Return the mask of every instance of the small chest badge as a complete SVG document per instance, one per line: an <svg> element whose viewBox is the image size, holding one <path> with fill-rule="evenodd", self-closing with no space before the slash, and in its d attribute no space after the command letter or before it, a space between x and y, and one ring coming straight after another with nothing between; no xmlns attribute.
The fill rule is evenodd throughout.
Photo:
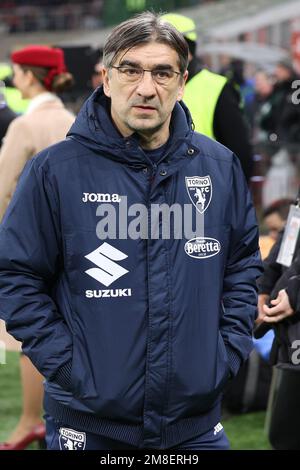
<svg viewBox="0 0 300 470"><path fill-rule="evenodd" d="M211 201L212 195L212 185L211 181L210 176L201 177L199 176L195 176L191 177L185 177L187 191L191 200L193 204L202 215L208 207Z"/></svg>
<svg viewBox="0 0 300 470"><path fill-rule="evenodd" d="M59 431L59 441L60 449L63 450L84 450L86 445L86 433L82 432L79 432L72 429L66 428L60 428Z"/></svg>

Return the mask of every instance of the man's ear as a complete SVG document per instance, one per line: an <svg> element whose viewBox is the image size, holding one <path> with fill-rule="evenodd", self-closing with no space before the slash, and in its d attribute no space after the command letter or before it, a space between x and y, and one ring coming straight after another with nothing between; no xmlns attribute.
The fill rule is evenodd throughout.
<svg viewBox="0 0 300 470"><path fill-rule="evenodd" d="M177 97L177 101L179 101L183 98L185 86L186 81L187 81L188 76L188 72L187 69L181 78L181 83L179 88Z"/></svg>
<svg viewBox="0 0 300 470"><path fill-rule="evenodd" d="M103 82L103 89L106 96L108 97L112 96L110 94L110 80L109 73L110 73L109 69L108 69L104 67L102 72Z"/></svg>

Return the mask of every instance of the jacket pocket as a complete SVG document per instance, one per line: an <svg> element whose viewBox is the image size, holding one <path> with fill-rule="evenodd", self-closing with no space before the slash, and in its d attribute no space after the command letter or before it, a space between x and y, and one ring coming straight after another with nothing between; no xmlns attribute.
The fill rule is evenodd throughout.
<svg viewBox="0 0 300 470"><path fill-rule="evenodd" d="M93 376L92 367L88 358L87 352L87 348L85 346L85 339L81 337L79 338L75 333L73 337L73 352L71 374L71 382L70 387L71 391L75 398L80 399L84 399L95 398L98 396Z"/></svg>
<svg viewBox="0 0 300 470"><path fill-rule="evenodd" d="M90 230L81 230L65 235L64 246L65 244L65 265L66 273L64 303L66 307L71 313L69 316L72 323L73 344L71 373L70 382L70 390L76 399L80 399L95 398L97 395L94 378L92 363L96 360L91 357L90 353L88 333L89 329L87 324L84 323L85 312L81 314L78 299L83 295L81 287L86 276L84 273L85 268L84 263L84 257L88 252L88 247L83 243L93 235Z"/></svg>
<svg viewBox="0 0 300 470"><path fill-rule="evenodd" d="M217 362L216 385L216 390L220 391L225 385L228 380L230 376L230 369L228 357L225 344L221 334L219 331L218 336L218 353Z"/></svg>

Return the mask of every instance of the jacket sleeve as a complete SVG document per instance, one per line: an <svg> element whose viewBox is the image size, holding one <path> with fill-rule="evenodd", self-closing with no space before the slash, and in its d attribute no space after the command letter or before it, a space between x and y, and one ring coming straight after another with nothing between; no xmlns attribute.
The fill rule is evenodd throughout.
<svg viewBox="0 0 300 470"><path fill-rule="evenodd" d="M272 292L272 296L273 298L277 297L278 293L281 289L286 289L289 299L290 304L294 311L298 319L300 318L300 252L299 247L297 253L290 267L286 269L281 277L276 284Z"/></svg>
<svg viewBox="0 0 300 470"><path fill-rule="evenodd" d="M264 271L263 275L257 280L259 294L266 294L270 295L276 283L282 274L282 266L276 261L279 253L281 243L283 236L283 232L281 232L275 244L273 245L269 254L263 263Z"/></svg>
<svg viewBox="0 0 300 470"><path fill-rule="evenodd" d="M22 116L15 119L9 126L2 145L0 153L0 222L3 217L17 184L20 175L28 159L34 155L34 150L32 146L30 132Z"/></svg>
<svg viewBox="0 0 300 470"><path fill-rule="evenodd" d="M32 159L26 166L11 202L0 227L0 316L5 320L8 332L18 340L22 342L22 349L41 373L49 380L54 380L64 387L68 386L70 377L72 352L72 335L67 325L58 311L55 303L51 297L51 292L61 272L61 242L57 202L54 201L54 192L47 179L47 174L36 163L36 159Z"/></svg>
<svg viewBox="0 0 300 470"><path fill-rule="evenodd" d="M234 155L232 184L228 208L231 219L231 231L228 256L225 268L223 286L223 314L220 321L220 331L226 347L232 375L236 374L242 362L246 360L252 348L252 332L257 310L257 291L256 278L262 273L262 266L258 242L258 229L255 212L247 186L238 160Z"/></svg>
<svg viewBox="0 0 300 470"><path fill-rule="evenodd" d="M289 299L290 304L294 311L297 316L298 319L300 319L300 275L296 276L293 276L289 281L286 289Z"/></svg>

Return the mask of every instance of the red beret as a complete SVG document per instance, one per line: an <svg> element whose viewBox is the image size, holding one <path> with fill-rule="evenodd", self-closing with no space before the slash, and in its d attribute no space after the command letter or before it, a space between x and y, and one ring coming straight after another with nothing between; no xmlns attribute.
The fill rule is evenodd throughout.
<svg viewBox="0 0 300 470"><path fill-rule="evenodd" d="M55 75L66 72L66 66L64 60L64 54L62 49L45 46L31 45L33 46L28 46L20 50L16 51L11 54L11 59L13 63L23 65L42 67L49 68L49 73L45 82L46 87L50 90L52 81Z"/></svg>

